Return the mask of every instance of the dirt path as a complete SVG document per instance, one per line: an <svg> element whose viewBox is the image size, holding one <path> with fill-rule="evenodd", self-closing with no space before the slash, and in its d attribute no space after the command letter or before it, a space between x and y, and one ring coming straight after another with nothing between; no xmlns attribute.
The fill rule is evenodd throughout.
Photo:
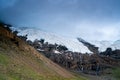
<svg viewBox="0 0 120 80"><path fill-rule="evenodd" d="M99 76L95 75L91 75L80 73L80 75L81 75L88 78L90 80L116 80L116 79L109 75L101 75Z"/></svg>
<svg viewBox="0 0 120 80"><path fill-rule="evenodd" d="M109 74L101 75L95 75L85 74L81 72L78 72L76 73L84 77L85 77L89 80L118 80L114 78Z"/></svg>

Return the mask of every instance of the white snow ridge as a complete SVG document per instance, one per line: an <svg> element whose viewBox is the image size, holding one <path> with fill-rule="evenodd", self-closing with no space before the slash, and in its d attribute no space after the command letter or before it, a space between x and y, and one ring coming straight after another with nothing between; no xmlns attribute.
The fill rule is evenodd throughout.
<svg viewBox="0 0 120 80"><path fill-rule="evenodd" d="M105 51L108 47L112 48L112 50L120 49L120 40L116 40L118 41L91 41L90 43L94 44L95 46L99 47L99 52L101 52Z"/></svg>
<svg viewBox="0 0 120 80"><path fill-rule="evenodd" d="M18 28L15 30L19 31L19 34L17 35L26 35L27 33L28 37L28 40L34 41L35 39L39 39L37 40L41 39L45 39L45 42L48 42L52 44L56 44L54 43L60 44L65 46L71 51L75 52L88 53L92 53L88 48L81 43L76 39L70 39L60 36L59 36L55 34L43 31L39 29L33 28Z"/></svg>

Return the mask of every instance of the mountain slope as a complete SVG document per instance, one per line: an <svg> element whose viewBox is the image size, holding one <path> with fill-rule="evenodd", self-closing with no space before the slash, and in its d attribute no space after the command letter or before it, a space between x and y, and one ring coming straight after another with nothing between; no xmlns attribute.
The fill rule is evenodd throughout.
<svg viewBox="0 0 120 80"><path fill-rule="evenodd" d="M109 47L113 49L111 50L120 49L120 40L116 40L118 41L90 41L90 43L95 45L95 46L99 47L99 51L102 52L104 51Z"/></svg>
<svg viewBox="0 0 120 80"><path fill-rule="evenodd" d="M114 41L90 41L88 42L84 40L81 38L77 38L79 42L82 42L87 48L88 46L88 49L94 53L102 52L106 50L106 49L110 47L111 49L112 47L112 50L120 49L120 40Z"/></svg>
<svg viewBox="0 0 120 80"><path fill-rule="evenodd" d="M44 41L46 41L53 44L57 43L58 44L65 45L70 51L77 52L87 53L85 52L90 53L92 52L85 46L81 43L79 42L75 39L70 39L59 36L55 34L46 32L38 29L32 28L23 28L25 29L21 28L17 28L16 30L20 32L19 33L18 35L24 35L28 34L28 39L34 41L36 39L41 39L42 38L46 40Z"/></svg>
<svg viewBox="0 0 120 80"><path fill-rule="evenodd" d="M79 80L85 80L79 77L77 78L69 72L59 66L39 53L32 47L28 45L23 41L21 40L10 32L6 30L0 26L0 80Z"/></svg>

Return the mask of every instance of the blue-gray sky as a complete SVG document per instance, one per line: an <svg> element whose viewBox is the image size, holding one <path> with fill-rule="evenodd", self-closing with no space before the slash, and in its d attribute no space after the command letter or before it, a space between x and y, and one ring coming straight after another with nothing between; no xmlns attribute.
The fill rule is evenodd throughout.
<svg viewBox="0 0 120 80"><path fill-rule="evenodd" d="M56 33L64 36L73 37L81 37L86 40L115 40L120 39L120 0L0 0L0 19L15 26L23 27L27 26L28 27L36 27L44 30L50 32Z"/></svg>

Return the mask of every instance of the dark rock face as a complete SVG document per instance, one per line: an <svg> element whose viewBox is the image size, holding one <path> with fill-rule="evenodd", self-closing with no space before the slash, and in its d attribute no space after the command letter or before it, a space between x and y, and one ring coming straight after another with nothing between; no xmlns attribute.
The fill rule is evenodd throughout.
<svg viewBox="0 0 120 80"><path fill-rule="evenodd" d="M113 52L112 53L112 48L107 48L105 52L102 52L99 54L107 56L111 56Z"/></svg>
<svg viewBox="0 0 120 80"><path fill-rule="evenodd" d="M79 42L82 42L91 52L95 53L99 53L98 48L99 47L94 46L96 45L91 44L88 42L80 38L77 38Z"/></svg>
<svg viewBox="0 0 120 80"><path fill-rule="evenodd" d="M118 59L120 60L120 50L115 50L111 52L113 53L112 56L113 58Z"/></svg>
<svg viewBox="0 0 120 80"><path fill-rule="evenodd" d="M100 55L102 55L113 58L113 59L120 60L120 50L119 49L113 50L111 48L107 48L105 52L101 52Z"/></svg>

